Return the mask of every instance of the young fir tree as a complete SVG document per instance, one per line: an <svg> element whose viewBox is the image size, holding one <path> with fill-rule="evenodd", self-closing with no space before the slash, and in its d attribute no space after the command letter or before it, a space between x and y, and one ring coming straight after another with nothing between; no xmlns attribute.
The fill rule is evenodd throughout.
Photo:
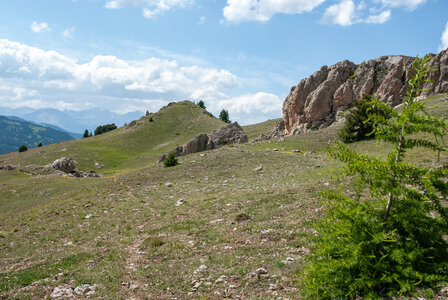
<svg viewBox="0 0 448 300"><path fill-rule="evenodd" d="M83 138L85 138L89 137L89 133L87 129L86 129L83 135Z"/></svg>
<svg viewBox="0 0 448 300"><path fill-rule="evenodd" d="M448 231L448 210L447 206L448 186L448 164L437 163L430 167L403 162L407 150L417 147L433 150L439 154L446 150L443 140L448 128L447 122L429 115L425 110L425 101L417 102L416 97L427 73L431 71L427 65L429 57L414 60L413 67L414 77L410 80L407 94L403 102L402 112L395 110L375 98L370 102L374 108L368 116L374 121L375 138L392 144L396 147L385 159L357 153L342 143L338 143L330 149L330 155L346 163L348 173L357 177L357 195L350 197L341 193L329 192L325 195L328 201L328 209L326 217L316 223L315 228L318 232L309 262L303 273L302 290L305 297L316 299L365 297L366 299L420 294L430 298L442 287L447 285L448 263L448 244L445 236ZM386 113L389 117L373 113L377 109Z"/></svg>
<svg viewBox="0 0 448 300"><path fill-rule="evenodd" d="M219 118L221 120L227 123L231 123L230 118L229 120L229 115L228 110L223 109L220 113Z"/></svg>

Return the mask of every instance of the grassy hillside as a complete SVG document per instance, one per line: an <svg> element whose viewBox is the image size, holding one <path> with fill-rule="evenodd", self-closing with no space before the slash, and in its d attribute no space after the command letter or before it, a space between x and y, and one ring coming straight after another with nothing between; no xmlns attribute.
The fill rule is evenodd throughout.
<svg viewBox="0 0 448 300"><path fill-rule="evenodd" d="M23 153L17 153L0 156L1 163L23 167L33 164L45 164L63 155L70 155L80 162L80 169L92 169L95 162L104 163L106 177L100 179L50 178L13 171L0 170L0 266L0 297L15 299L47 298L55 287L98 284L95 296L105 299L168 299L173 298L216 299L230 297L270 299L280 297L297 298L298 281L297 272L309 250L309 237L313 232L309 222L323 215L319 197L320 190L331 188L353 189L349 179L334 179L344 171L341 163L328 159L327 148L337 137L337 125L322 130L287 138L283 141L273 140L255 144L227 146L220 149L179 157L180 165L169 169L156 164L158 155L188 140L199 132L207 132L225 124L210 117L191 103L185 102L170 106L153 116L154 123L144 116L133 129L122 128L93 138L62 143ZM375 141L365 141L351 145L354 149L383 156L389 146ZM445 117L448 112L447 94L432 98L433 111ZM435 163L434 158L422 151L410 152L410 160L430 165ZM263 124L250 127L253 135L265 129ZM442 156L442 162L448 162L447 156Z"/></svg>
<svg viewBox="0 0 448 300"><path fill-rule="evenodd" d="M9 152L16 152L21 145L25 145L29 148L36 147L41 143L45 145L71 140L74 138L66 132L22 120L0 116L0 155Z"/></svg>
<svg viewBox="0 0 448 300"><path fill-rule="evenodd" d="M261 134L266 133L270 131L282 120L281 118L277 118L260 123L251 125L242 126L244 131L248 135L249 141L254 139L261 135Z"/></svg>

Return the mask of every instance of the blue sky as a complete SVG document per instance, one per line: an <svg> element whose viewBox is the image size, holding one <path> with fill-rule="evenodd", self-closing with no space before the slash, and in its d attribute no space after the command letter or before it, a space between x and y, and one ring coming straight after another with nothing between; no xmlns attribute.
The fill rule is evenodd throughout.
<svg viewBox="0 0 448 300"><path fill-rule="evenodd" d="M411 56L435 53L448 47L448 0L438 0L215 0L0 0L0 106L13 107L27 106L36 108L47 107L78 110L95 107L123 113L136 110L155 111L169 102L187 99L204 100L209 110L216 115L224 108L229 110L231 119L243 125L281 116L281 105L291 87L324 65L331 65L346 58L357 63L383 55L402 54Z"/></svg>

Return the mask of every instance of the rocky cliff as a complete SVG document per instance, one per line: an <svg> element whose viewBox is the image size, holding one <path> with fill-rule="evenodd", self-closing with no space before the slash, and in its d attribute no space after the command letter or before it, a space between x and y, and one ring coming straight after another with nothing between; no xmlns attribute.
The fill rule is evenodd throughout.
<svg viewBox="0 0 448 300"><path fill-rule="evenodd" d="M311 129L324 128L328 126L335 120L338 113L350 107L355 99L359 99L366 95L376 94L378 98L392 106L399 105L406 92L407 84L413 68L408 68L415 58L404 56L392 55L384 56L357 65L347 60L338 63L330 67L324 66L318 71L302 81L296 86L292 87L283 104L282 110L285 129L285 134L295 134L305 132ZM430 54L432 57L429 63L436 71L430 74L429 78L432 82L428 82L422 87L429 90L421 93L422 97L447 91L448 87L448 49L436 54Z"/></svg>

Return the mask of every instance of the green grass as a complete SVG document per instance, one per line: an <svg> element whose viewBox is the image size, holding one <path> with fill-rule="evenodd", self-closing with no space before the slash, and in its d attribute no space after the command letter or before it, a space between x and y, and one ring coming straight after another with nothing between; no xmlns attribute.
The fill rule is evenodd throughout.
<svg viewBox="0 0 448 300"><path fill-rule="evenodd" d="M121 128L100 136L30 150L22 155L17 153L0 156L1 164L21 166L17 169L27 169L29 164L42 165L62 156L70 155L78 161L80 170L94 169L95 161L107 167L98 171L107 175L102 179L50 178L22 174L18 171L0 171L0 263L2 267L1 284L0 297L16 299L47 298L54 287L67 284L74 286L85 283L99 284L96 296L106 299L149 298L220 298L226 296L246 299L297 298L296 271L301 268L312 231L309 223L324 214L320 202L320 191L332 188L352 189L351 182L343 177L343 163L329 159L327 149L337 137L338 125L298 136L286 137L284 141L272 140L255 144L226 146L216 150L179 157L179 165L169 168L156 163L159 155L187 141L198 133L210 131L224 124L218 120L210 117L188 102L166 108L153 117L155 122L149 122L149 117L142 117L134 129ZM371 140L350 145L355 149L380 156L385 154L388 146ZM254 137L271 129L276 121L243 127ZM448 101L442 95L431 99L431 103L438 106L433 110L444 115L448 112ZM426 152L410 152L410 159L429 165L436 163ZM259 268L266 268L270 278L252 278L250 274ZM74 253L89 253L90 257L69 263ZM226 283L214 284L221 275L226 275ZM193 281L202 282L198 290L193 290ZM283 263L287 256L295 259L292 264ZM207 271L196 272L200 265L207 265ZM64 268L64 277L53 276ZM132 292L127 284L140 286ZM182 198L186 204L174 206ZM301 149L301 153L292 153L293 149ZM442 155L442 163L448 159ZM254 171L260 165L262 170Z"/></svg>
<svg viewBox="0 0 448 300"><path fill-rule="evenodd" d="M254 139L263 134L267 133L273 129L282 119L283 118L277 118L260 123L251 125L242 126L243 130L247 134L249 141Z"/></svg>

